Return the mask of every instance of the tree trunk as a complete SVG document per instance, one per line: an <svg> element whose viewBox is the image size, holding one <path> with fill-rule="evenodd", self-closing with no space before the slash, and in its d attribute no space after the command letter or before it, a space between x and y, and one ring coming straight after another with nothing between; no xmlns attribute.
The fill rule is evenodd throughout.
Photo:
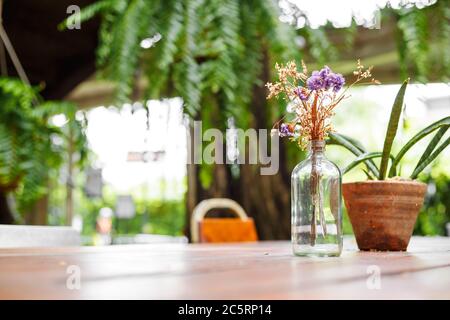
<svg viewBox="0 0 450 320"><path fill-rule="evenodd" d="M259 174L259 168L252 168L248 165L243 165L241 169L241 177L240 181L242 190L240 202L248 214L254 218L257 228L259 238L263 240L288 239L290 234L290 192L289 186L285 185L279 174L271 176L264 176Z"/></svg>
<svg viewBox="0 0 450 320"><path fill-rule="evenodd" d="M0 190L0 224L13 224L14 220L13 215L9 206L7 198L7 193L1 192Z"/></svg>
<svg viewBox="0 0 450 320"><path fill-rule="evenodd" d="M25 223L28 225L47 225L47 224L49 197L48 194L37 201L36 202L26 215L25 218Z"/></svg>
<svg viewBox="0 0 450 320"><path fill-rule="evenodd" d="M254 218L256 224L259 237L263 240L282 239L288 239L290 236L290 177L287 160L285 155L286 151L286 146L284 142L280 140L279 149L279 159L280 165L278 174L272 175L260 175L260 166L246 164L241 166L240 187L240 202L248 214ZM255 86L253 92L251 104L251 110L253 117L252 127L257 129L262 128L270 128L272 125L270 117L268 115L268 107L266 97L267 93L264 86ZM269 64L267 54L264 54L263 69L260 77L263 83L268 82L270 77Z"/></svg>
<svg viewBox="0 0 450 320"><path fill-rule="evenodd" d="M230 198L238 202L245 210L249 216L254 218L256 224L258 235L261 240L286 239L290 238L290 177L286 155L286 144L280 140L280 165L279 172L274 175L260 175L260 165L252 165L246 164L240 165L240 174L237 179L233 179L229 165L219 164L214 165L212 185L205 191L200 184L200 166L191 164L187 166L188 182L188 189L186 197L186 206L187 210L186 221L186 235L190 236L189 229L189 222L194 207L202 200L217 197L223 197ZM251 104L252 121L251 126L256 129L269 128L273 125L267 114L268 108L266 98L265 86L254 86ZM269 62L265 55L261 79L263 83L269 81Z"/></svg>

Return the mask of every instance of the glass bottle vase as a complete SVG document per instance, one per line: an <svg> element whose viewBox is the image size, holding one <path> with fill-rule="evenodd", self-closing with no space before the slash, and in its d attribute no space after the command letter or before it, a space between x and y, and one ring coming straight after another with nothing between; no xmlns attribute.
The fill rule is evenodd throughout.
<svg viewBox="0 0 450 320"><path fill-rule="evenodd" d="M294 254L301 256L340 256L342 249L342 220L341 197L341 174L339 168L324 156L325 140L310 141L308 149L308 157L294 168L291 179L291 206L292 242Z"/></svg>

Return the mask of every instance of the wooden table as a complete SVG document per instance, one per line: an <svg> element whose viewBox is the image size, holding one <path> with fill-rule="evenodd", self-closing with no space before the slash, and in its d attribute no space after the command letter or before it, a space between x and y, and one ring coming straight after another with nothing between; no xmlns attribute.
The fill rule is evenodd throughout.
<svg viewBox="0 0 450 320"><path fill-rule="evenodd" d="M292 256L289 242L265 242L240 244L204 245L173 244L169 245L128 245L104 247L18 249L0 249L0 299L104 299L108 298L167 299L316 299L363 299L428 298L450 299L450 238L412 238L408 252L394 253L357 252L353 238L345 239L343 255L338 258L301 258ZM376 278L378 270L381 278ZM77 289L78 282L82 288Z"/></svg>

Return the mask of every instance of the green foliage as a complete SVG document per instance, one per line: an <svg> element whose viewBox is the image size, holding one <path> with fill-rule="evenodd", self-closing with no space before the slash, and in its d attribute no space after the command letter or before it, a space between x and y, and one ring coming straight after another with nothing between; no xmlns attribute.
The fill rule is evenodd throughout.
<svg viewBox="0 0 450 320"><path fill-rule="evenodd" d="M367 153L364 147L357 141L349 137L336 133L330 133L326 143L329 145L339 145L343 147L351 152L355 155L359 157ZM379 171L375 164L369 159L365 159L364 162L370 172L373 176L378 177L379 175Z"/></svg>
<svg viewBox="0 0 450 320"><path fill-rule="evenodd" d="M418 80L426 81L426 76L428 72L428 64L427 57L429 48L428 44L427 21L426 11L422 10L413 9L408 9L400 15L398 26L403 31L403 38L405 45L405 49L408 54L407 57L409 58L408 62L413 63L417 70Z"/></svg>
<svg viewBox="0 0 450 320"><path fill-rule="evenodd" d="M161 234L177 236L183 235L183 229L185 225L185 217L184 213L185 209L185 205L183 201L166 200L162 201L155 201L149 201L145 203L146 210L144 214L147 215L146 222L143 226L140 232L157 234Z"/></svg>
<svg viewBox="0 0 450 320"><path fill-rule="evenodd" d="M434 51L437 52L437 57L433 60L437 62L433 71L439 71L442 73L444 81L450 81L450 55L445 53L447 53L450 51L450 0L442 0L438 2L438 7L439 9L436 15L438 17L437 21L438 29L438 49Z"/></svg>
<svg viewBox="0 0 450 320"><path fill-rule="evenodd" d="M85 8L79 15L75 14L70 16L58 25L58 30L65 30L69 26L73 25L78 22L83 22L88 20L92 18L100 12L102 11L106 11L114 7L119 2L124 2L122 1L117 1L103 0L95 3Z"/></svg>
<svg viewBox="0 0 450 320"><path fill-rule="evenodd" d="M433 173L428 173L424 174L420 177L420 181L428 184L428 191L423 205L414 229L414 234L421 235L437 235L446 236L446 223L450 221L450 181L448 173L437 170L433 170Z"/></svg>
<svg viewBox="0 0 450 320"><path fill-rule="evenodd" d="M416 167L414 171L419 170L419 168L431 154L436 147L440 140L446 132L448 130L449 126L445 126L440 128L431 141L423 153L421 157L417 163ZM414 177L414 172L413 175Z"/></svg>
<svg viewBox="0 0 450 320"><path fill-rule="evenodd" d="M149 234L156 234L178 236L183 235L183 228L185 224L185 214L184 216L185 205L183 201L163 200L153 200L149 201L138 201L136 205L136 215L130 219L119 219L114 216L113 223L114 235L129 235L146 233ZM90 215L96 217L98 212L97 210Z"/></svg>
<svg viewBox="0 0 450 320"><path fill-rule="evenodd" d="M219 102L220 110L224 115L224 119L232 115L239 121L248 123L248 106L255 85L262 86L260 79L265 51L269 54L270 63L274 63L279 57L292 58L299 55L292 44L295 34L293 29L279 21L277 4L272 1L240 0L188 0L184 1L104 0L82 9L82 19L93 17L97 13L101 15L100 44L98 51L98 62L104 77L117 83L117 96L119 104L131 98L133 81L137 71L144 71L144 75L149 81L146 98L160 98L165 95L180 96L184 99L187 111L194 119L209 96L214 96ZM151 37L157 33L161 34L161 39L147 51L138 46L143 39Z"/></svg>
<svg viewBox="0 0 450 320"><path fill-rule="evenodd" d="M368 153L364 153L360 155L345 168L344 169L342 173L344 174L351 170L351 169L355 167L359 164L363 162L365 162L370 159L383 157L381 156L384 155L380 152L372 152Z"/></svg>
<svg viewBox="0 0 450 320"><path fill-rule="evenodd" d="M358 30L357 24L353 21L349 28L346 28L342 29L344 33L344 39L345 51L347 51L351 52L351 50L353 50L355 42L355 40Z"/></svg>
<svg viewBox="0 0 450 320"><path fill-rule="evenodd" d="M419 174L433 161L434 161L437 156L450 144L450 137L449 137L438 147L431 154L426 157L422 161L418 163L415 169L411 175L411 179L416 179ZM433 149L434 149L434 144L431 148L429 145L429 149Z"/></svg>
<svg viewBox="0 0 450 320"><path fill-rule="evenodd" d="M329 40L327 36L326 32L324 28L320 28L316 29L306 28L305 31L309 42L311 46L310 52L312 56L316 61L317 63L321 64L325 64L331 61L337 60L338 55L337 51L335 47Z"/></svg>
<svg viewBox="0 0 450 320"><path fill-rule="evenodd" d="M136 215L130 219L119 219L113 216L113 236L124 235L132 235L145 233L152 234L157 234L177 236L183 235L183 228L185 224L185 214L184 216L185 205L183 201L165 200L136 200ZM89 218L84 225L83 230L83 234L91 236L95 234L96 218L101 207L97 205L85 216ZM114 208L114 205L109 207Z"/></svg>
<svg viewBox="0 0 450 320"><path fill-rule="evenodd" d="M425 83L428 79L448 81L449 77L450 63L450 57L446 54L450 49L450 0L441 0L433 5L419 10L415 7L403 9L396 11L397 23L399 29L397 41L400 63L400 67L404 77L409 71L416 75L414 79Z"/></svg>
<svg viewBox="0 0 450 320"><path fill-rule="evenodd" d="M398 153L393 162L390 170L389 177L395 176L397 171L396 169L400 161L406 153L411 148L422 139L436 130L440 128L450 126L450 116L444 118L437 121L425 128L420 131L409 140L401 149ZM425 152L418 164L426 159L423 157L427 154ZM435 144L434 138L429 147Z"/></svg>
<svg viewBox="0 0 450 320"><path fill-rule="evenodd" d="M343 170L343 174L345 174L355 167L361 163L366 162L369 160L376 158L380 158L384 155L383 154L382 152L370 152L368 153L364 153L359 156L354 160ZM369 173L369 172L363 169L369 180L372 180L372 176ZM389 157L392 161L394 158L391 154Z"/></svg>
<svg viewBox="0 0 450 320"><path fill-rule="evenodd" d="M388 176L393 177L397 174L400 161L406 152L424 137L436 130L439 129L436 134L430 142L419 160L410 178L415 180L421 172L431 163L435 160L440 153L450 144L450 137L438 146L441 139L445 134L450 126L450 117L444 118L423 129L409 140L401 149L396 156L392 156L391 152L403 106L403 101L408 81L405 81L399 90L392 108L391 114L386 133L383 152L367 152L364 148L361 143L354 139L335 133L330 134L326 144L334 145L340 145L358 157L346 167L343 172L344 174L363 162L366 166L368 171L364 170L369 179L372 179L372 174L380 180L385 179L388 166L389 158L391 161L391 165ZM380 165L378 169L372 159L381 157Z"/></svg>
<svg viewBox="0 0 450 320"><path fill-rule="evenodd" d="M48 191L49 175L61 166L63 159L63 153L69 128L73 131L76 139L77 150L82 150L85 142L82 122L75 120L75 107L71 103L51 101L42 101L35 89L28 86L19 80L8 78L0 78L0 104L2 112L0 114L0 189L4 192L15 192L19 211L23 212ZM60 114L65 114L68 121L63 127L57 127L51 123L51 117ZM80 153L80 162L85 158ZM53 142L59 140L58 144Z"/></svg>

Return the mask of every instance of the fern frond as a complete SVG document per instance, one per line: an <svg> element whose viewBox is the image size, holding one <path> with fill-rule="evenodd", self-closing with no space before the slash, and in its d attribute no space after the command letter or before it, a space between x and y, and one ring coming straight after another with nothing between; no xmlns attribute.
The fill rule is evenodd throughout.
<svg viewBox="0 0 450 320"><path fill-rule="evenodd" d="M426 81L428 72L428 27L427 15L424 10L410 9L405 9L405 11L401 14L398 22L398 26L402 31L404 44L405 48L406 58L408 62L414 65L417 70L418 80L424 82Z"/></svg>
<svg viewBox="0 0 450 320"><path fill-rule="evenodd" d="M199 69L199 67L195 58L195 44L196 34L198 31L196 23L197 19L197 12L199 1L191 1L184 2L184 15L183 17L184 29L180 40L181 50L180 54L182 63L176 64L174 68L174 76L177 81L175 83L175 88L180 95L184 99L187 113L192 116L196 114L200 109L201 92L199 87L201 80Z"/></svg>
<svg viewBox="0 0 450 320"><path fill-rule="evenodd" d="M118 7L122 7L127 4L125 0L102 0L93 3L83 8L79 13L75 13L71 15L58 25L58 30L65 30L67 27L79 22L82 23L87 21L91 19L95 16L101 14L101 13Z"/></svg>
<svg viewBox="0 0 450 320"><path fill-rule="evenodd" d="M307 39L309 43L310 47L310 52L314 59L320 64L324 64L330 61L335 61L338 57L338 53L335 47L331 43L323 27L316 29L308 28L306 29Z"/></svg>

